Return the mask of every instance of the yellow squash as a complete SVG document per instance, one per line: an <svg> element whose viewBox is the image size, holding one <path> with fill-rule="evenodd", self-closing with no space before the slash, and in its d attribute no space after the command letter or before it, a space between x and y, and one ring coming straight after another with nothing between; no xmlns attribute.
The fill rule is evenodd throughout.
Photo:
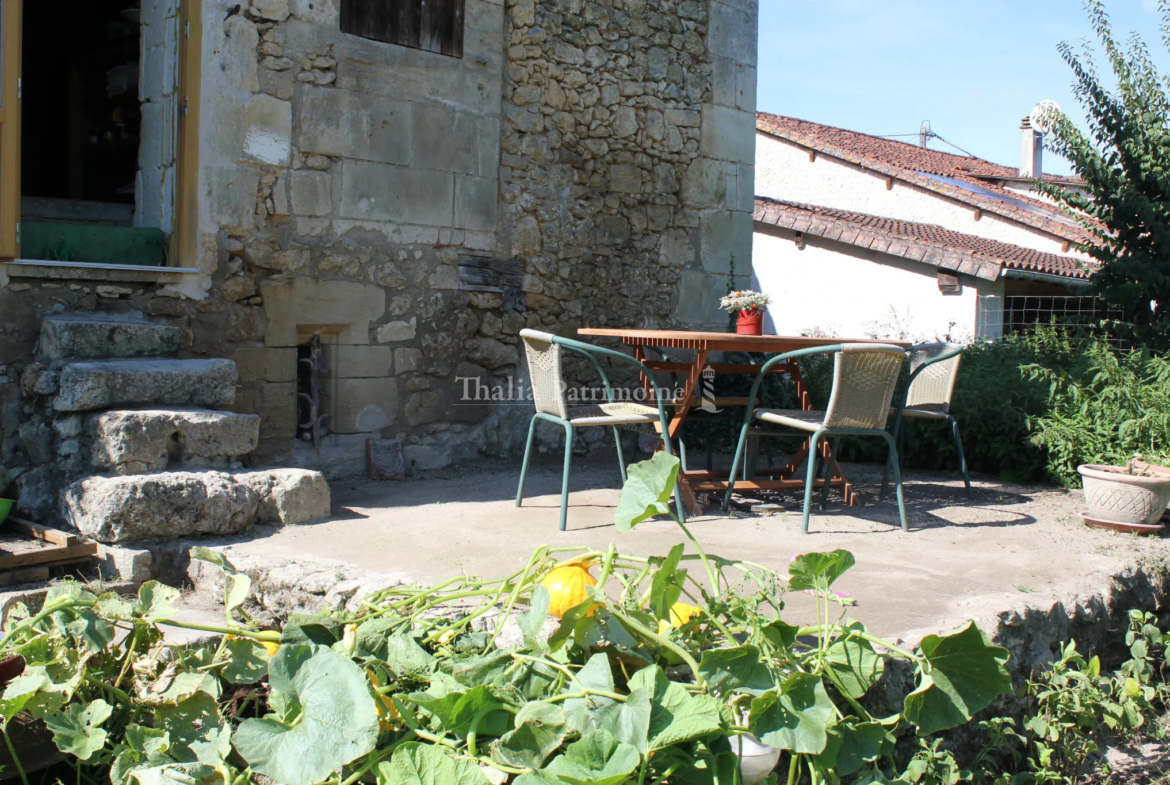
<svg viewBox="0 0 1170 785"><path fill-rule="evenodd" d="M261 643L261 644L267 651L270 657L275 655L280 648L280 644L275 642L268 642L266 641Z"/></svg>
<svg viewBox="0 0 1170 785"><path fill-rule="evenodd" d="M659 621L659 634L663 635L671 629L681 627L703 612L701 608L681 602L677 602L670 608L670 621L662 620Z"/></svg>
<svg viewBox="0 0 1170 785"><path fill-rule="evenodd" d="M549 614L559 619L568 611L586 600L589 588L596 585L597 581L589 571L590 562L575 562L553 569L541 583L548 591L550 598Z"/></svg>

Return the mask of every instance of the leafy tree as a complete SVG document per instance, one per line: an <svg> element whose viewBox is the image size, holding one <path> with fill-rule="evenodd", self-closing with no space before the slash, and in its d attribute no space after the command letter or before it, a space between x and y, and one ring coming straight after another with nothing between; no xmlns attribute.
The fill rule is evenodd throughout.
<svg viewBox="0 0 1170 785"><path fill-rule="evenodd" d="M1167 88L1170 83L1151 62L1150 51L1137 33L1132 33L1125 48L1117 43L1103 0L1086 0L1085 7L1116 83L1111 87L1103 84L1094 51L1086 41L1079 55L1066 41L1058 47L1062 57L1075 74L1074 93L1088 114L1087 136L1065 115L1056 111L1051 118L1050 148L1069 160L1088 188L1083 195L1046 184L1045 191L1079 220L1090 236L1079 247L1102 264L1090 279L1099 298L1121 310L1125 318L1117 326L1138 342L1163 347L1170 346L1170 103ZM1163 45L1170 49L1170 0L1159 0Z"/></svg>

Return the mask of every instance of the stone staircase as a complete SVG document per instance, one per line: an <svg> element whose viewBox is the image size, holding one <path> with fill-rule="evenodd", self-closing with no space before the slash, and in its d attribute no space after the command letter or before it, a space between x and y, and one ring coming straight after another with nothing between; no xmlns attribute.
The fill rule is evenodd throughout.
<svg viewBox="0 0 1170 785"><path fill-rule="evenodd" d="M104 545L118 547L192 536L235 534L256 523L300 523L329 514L329 487L320 473L297 469L244 470L243 459L258 445L260 417L222 410L235 402L236 365L227 359L176 359L182 331L134 317L93 314L60 314L44 318L35 362L27 367L20 381L30 417L21 427L21 441L33 467L21 477L17 515L67 526ZM144 580L141 562L110 553L106 559L125 580Z"/></svg>

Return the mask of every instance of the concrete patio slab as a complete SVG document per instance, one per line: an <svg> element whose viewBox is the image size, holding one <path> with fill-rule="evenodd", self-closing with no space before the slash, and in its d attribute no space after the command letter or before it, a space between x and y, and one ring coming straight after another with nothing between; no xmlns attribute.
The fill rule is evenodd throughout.
<svg viewBox="0 0 1170 785"><path fill-rule="evenodd" d="M900 531L895 503L876 501L879 467L847 466L849 477L859 484L864 500L861 507L845 508L839 502L813 517L810 536L800 533L799 502L787 499L789 512L770 515L705 515L693 520L690 528L709 553L758 562L782 570L796 553L844 548L854 553L858 565L835 586L858 601L852 613L879 634L914 639L926 633L955 628L973 617L989 630L1031 610L1099 606L1119 577L1142 567L1164 567L1168 553L1165 540L1086 529L1077 515L1082 493L977 480L974 499L968 502L958 479L914 474L906 487L910 533ZM671 520L652 520L625 534L612 524L621 485L614 465L583 462L574 474L568 532L558 532L560 474L550 467L535 467L530 475L529 496L520 510L513 505L518 468L510 463L486 463L454 468L405 482L335 482L333 518L319 524L256 530L256 537L230 545L231 558L276 565L309 558L337 561L339 580L358 570L429 584L460 574L496 577L523 567L532 551L543 543L605 547L613 541L621 551L642 555L663 555L683 536ZM791 621L812 619L812 598L796 593L789 598Z"/></svg>

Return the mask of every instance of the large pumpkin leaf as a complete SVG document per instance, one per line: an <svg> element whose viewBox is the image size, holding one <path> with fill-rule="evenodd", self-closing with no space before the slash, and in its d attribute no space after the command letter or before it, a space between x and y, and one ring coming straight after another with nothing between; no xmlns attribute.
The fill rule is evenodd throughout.
<svg viewBox="0 0 1170 785"><path fill-rule="evenodd" d="M861 699L884 672L884 659L877 654L868 641L854 637L844 637L834 641L827 652L826 666L836 678L837 682L846 694L855 699ZM845 626L848 630L864 632L866 627L856 621Z"/></svg>
<svg viewBox="0 0 1170 785"><path fill-rule="evenodd" d="M929 665L929 671L919 666L919 687L904 699L905 718L917 726L919 735L926 736L964 724L978 712L988 707L997 696L1012 689L1011 677L1004 666L1009 656L1007 650L993 645L972 620L960 630L947 636L930 635L923 639L919 649Z"/></svg>
<svg viewBox="0 0 1170 785"><path fill-rule="evenodd" d="M502 736L492 747L492 758L502 764L519 768L537 769L543 766L545 759L562 744L566 734L565 717L561 708L553 704L534 702L526 704L515 717L515 729Z"/></svg>
<svg viewBox="0 0 1170 785"><path fill-rule="evenodd" d="M750 730L765 745L804 754L821 754L827 745L827 731L835 715L834 706L818 676L797 672L782 683L779 691L772 689L751 702Z"/></svg>
<svg viewBox="0 0 1170 785"><path fill-rule="evenodd" d="M215 768L199 763L169 763L163 765L146 768L133 769L128 774L132 782L141 785L217 785L223 781L221 773Z"/></svg>
<svg viewBox="0 0 1170 785"><path fill-rule="evenodd" d="M96 699L88 704L71 704L58 713L44 718L45 725L52 731L55 743L59 750L80 760L85 761L103 748L107 739L107 732L100 727L111 715L113 708L102 699Z"/></svg>
<svg viewBox="0 0 1170 785"><path fill-rule="evenodd" d="M259 681L267 671L267 663L270 658L266 649L255 641L247 638L234 638L227 643L226 652L230 659L229 663L219 672L223 679L230 684L253 684Z"/></svg>
<svg viewBox="0 0 1170 785"><path fill-rule="evenodd" d="M855 565L855 559L851 552L839 549L829 553L805 553L793 559L789 566L790 579L789 588L795 591L816 590L825 591L849 569Z"/></svg>
<svg viewBox="0 0 1170 785"><path fill-rule="evenodd" d="M144 621L154 623L172 618L175 614L181 598L179 590L156 581L148 581L140 587L136 609Z"/></svg>
<svg viewBox="0 0 1170 785"><path fill-rule="evenodd" d="M635 747L620 742L603 729L587 735L567 747L564 753L552 761L544 770L570 785L621 785L639 765L641 758Z"/></svg>
<svg viewBox="0 0 1170 785"><path fill-rule="evenodd" d="M288 695L301 708L294 724L290 726L271 718L245 720L239 727L233 739L236 749L253 770L287 785L313 785L326 779L340 767L371 751L376 743L379 727L375 702L369 691L365 672L350 660L326 648L303 645L284 645L269 662L269 682L273 692Z"/></svg>
<svg viewBox="0 0 1170 785"><path fill-rule="evenodd" d="M656 619L671 622L671 608L680 599L682 592L682 583L687 573L677 569L685 548L684 544L679 543L672 548L653 575L650 593L650 609Z"/></svg>
<svg viewBox="0 0 1170 785"><path fill-rule="evenodd" d="M222 760L230 751L230 745L223 746L229 736L220 737L223 724L215 698L205 692L199 691L173 705L162 705L155 710L155 725L167 733L171 742L170 753L177 762L197 762L200 756L193 747L198 744L211 746Z"/></svg>
<svg viewBox="0 0 1170 785"><path fill-rule="evenodd" d="M895 739L890 729L877 722L860 723L853 718L849 718L828 730L828 740L825 750L815 758L820 768L833 770L840 776L846 776L857 772L868 762L875 760L882 755L893 752Z"/></svg>
<svg viewBox="0 0 1170 785"><path fill-rule="evenodd" d="M438 746L411 742L403 745L394 752L390 761L380 763L377 772L377 785L490 785L490 782L479 766L469 760L457 760L446 755Z"/></svg>
<svg viewBox="0 0 1170 785"><path fill-rule="evenodd" d="M628 531L641 522L660 514L670 514L669 501L674 489L679 469L679 459L664 452L658 452L649 460L630 466L615 515L616 528L620 531Z"/></svg>
<svg viewBox="0 0 1170 785"><path fill-rule="evenodd" d="M223 575L225 583L224 592L225 615L228 622L232 622L234 609L242 605L246 600L251 587L251 580L249 576L238 572L234 566L223 553L201 546L190 549L190 558L209 562L219 567Z"/></svg>
<svg viewBox="0 0 1170 785"><path fill-rule="evenodd" d="M449 692L437 697L424 693L414 693L407 696L408 700L417 704L433 714L448 732L462 734L469 732L473 719L484 709L492 704L501 702L499 698L486 684L463 692ZM492 712L481 718L477 731L480 735L501 736L511 727L512 717L506 711L501 710Z"/></svg>
<svg viewBox="0 0 1170 785"><path fill-rule="evenodd" d="M709 696L704 695L692 696L683 685L669 681L660 667L652 666L638 671L629 681L630 690L643 690L650 696L651 712L648 733L649 739L648 750L653 751L720 733L723 729L719 702Z"/></svg>
<svg viewBox="0 0 1170 785"><path fill-rule="evenodd" d="M704 652L699 668L699 672L711 687L719 693L724 694L737 690L764 691L774 687L774 680L770 672L762 660L759 649L752 644L733 648L715 649Z"/></svg>
<svg viewBox="0 0 1170 785"><path fill-rule="evenodd" d="M519 615L517 619L518 625L523 633L526 646L534 649L540 646L537 636L548 620L551 603L551 596L547 588L539 584L534 590L529 610Z"/></svg>
<svg viewBox="0 0 1170 785"><path fill-rule="evenodd" d="M565 700L564 707L567 728L572 732L584 736L596 730L606 730L617 740L631 745L643 752L646 748L651 709L649 695L645 690L634 689L623 702L596 695ZM607 654L599 653L593 655L583 668L575 672L570 691L577 692L587 689L603 692L613 692L615 688L610 662Z"/></svg>

